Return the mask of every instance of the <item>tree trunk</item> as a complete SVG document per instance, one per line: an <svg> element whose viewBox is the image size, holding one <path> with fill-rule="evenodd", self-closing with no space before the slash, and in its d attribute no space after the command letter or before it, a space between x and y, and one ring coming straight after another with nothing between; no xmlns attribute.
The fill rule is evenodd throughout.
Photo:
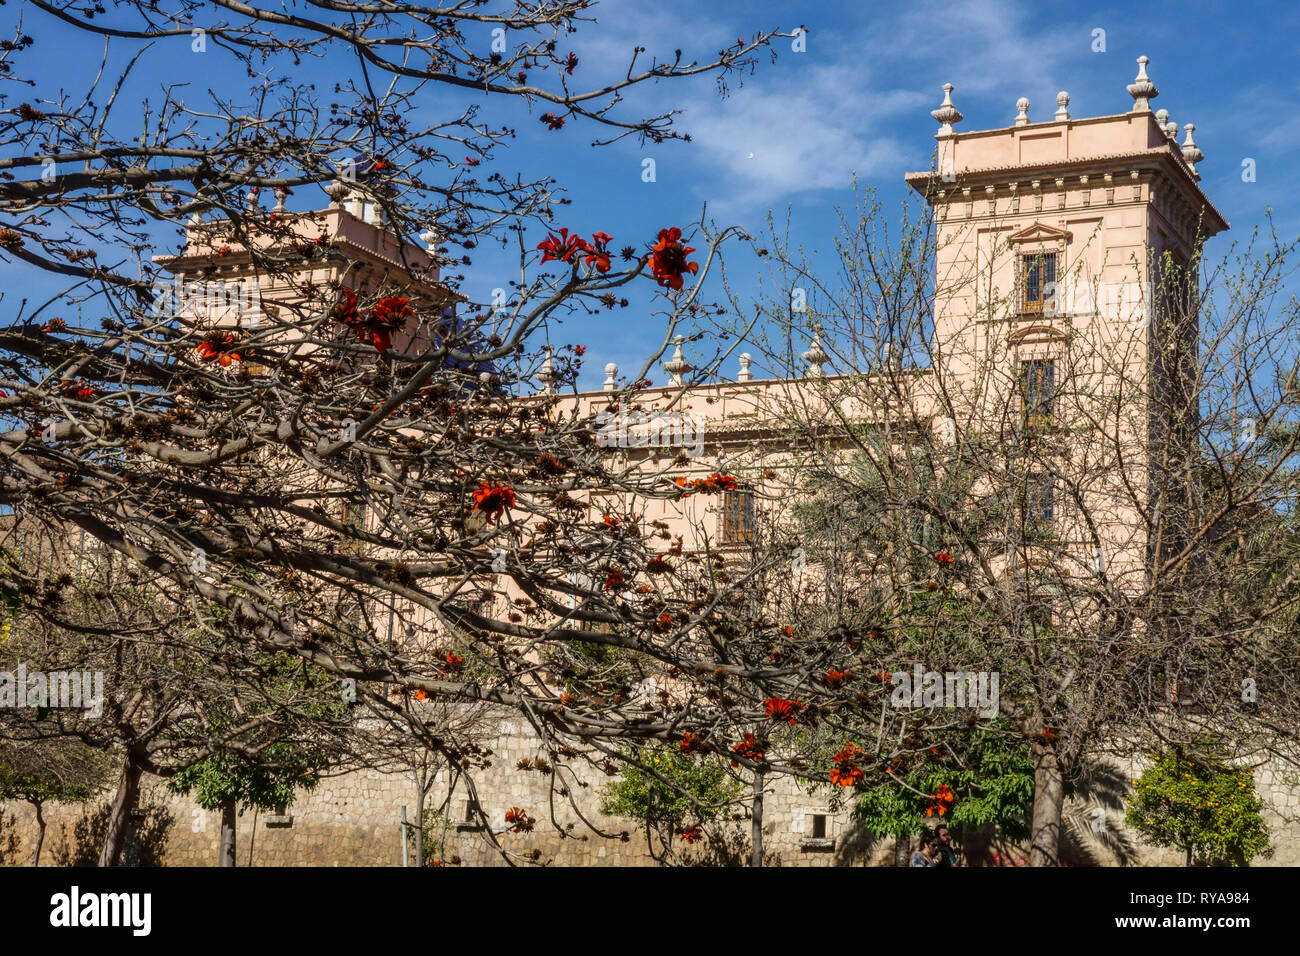
<svg viewBox="0 0 1300 956"><path fill-rule="evenodd" d="M223 803L221 809L221 824L219 846L219 867L236 867L236 835L237 803L232 797Z"/></svg>
<svg viewBox="0 0 1300 956"><path fill-rule="evenodd" d="M1064 774L1058 754L1053 747L1035 743L1032 748L1035 764L1035 789L1033 806L1030 866L1056 866L1059 861L1064 793Z"/></svg>
<svg viewBox="0 0 1300 956"><path fill-rule="evenodd" d="M897 867L906 867L910 866L910 841L909 837L902 835L897 835L895 839L893 855L893 865Z"/></svg>
<svg viewBox="0 0 1300 956"><path fill-rule="evenodd" d="M140 781L144 770L129 749L124 759L117 790L110 808L104 845L97 864L102 867L117 866L127 837L131 810L135 809L138 802Z"/></svg>
<svg viewBox="0 0 1300 956"><path fill-rule="evenodd" d="M416 839L415 855L417 868L421 868L425 866L424 809L427 793L422 780L418 789L416 807L416 817L417 827L415 831Z"/></svg>
<svg viewBox="0 0 1300 956"><path fill-rule="evenodd" d="M752 815L751 836L752 846L751 867L763 867L763 797L765 774L756 771L753 778Z"/></svg>
<svg viewBox="0 0 1300 956"><path fill-rule="evenodd" d="M38 868L46 829L46 822L42 813L43 801L31 801L34 807L37 825L37 835L31 865Z"/></svg>

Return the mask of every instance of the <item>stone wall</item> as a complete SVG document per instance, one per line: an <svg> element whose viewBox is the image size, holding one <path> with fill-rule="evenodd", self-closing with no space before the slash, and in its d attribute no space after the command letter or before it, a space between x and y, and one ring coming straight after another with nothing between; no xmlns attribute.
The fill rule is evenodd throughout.
<svg viewBox="0 0 1300 956"><path fill-rule="evenodd" d="M626 866L655 865L643 834L631 820L605 817L597 812L606 775L585 766L550 774L516 769L519 762L547 756L532 732L517 720L505 719L492 747L492 767L475 775L480 803L490 816L500 844L516 862L538 861L564 865ZM401 866L401 807L415 820L416 797L413 776L366 771L325 779L312 792L301 793L284 818L248 811L238 819L237 864L241 866ZM765 863L784 866L890 865L894 860L895 841L874 839L853 824L847 811L832 812L825 790L811 796L789 779L778 779L768 788L764 803ZM215 865L218 856L219 814L203 811L187 798L170 794L160 781L148 779L142 789L141 809L135 813L126 861L136 865ZM101 803L46 806L48 828L42 855L43 865L94 864L107 815ZM1256 865L1300 865L1300 792L1295 781L1266 766L1255 773L1276 850L1273 859L1256 861ZM442 859L468 866L508 865L477 825L465 822L468 796L462 783L445 821ZM35 832L34 812L27 804L9 803L0 811L0 856L9 863L29 859ZM682 849L698 863L742 865L748 860L750 820L738 818L721 826L727 838ZM1122 825L1122 813L1112 807L1105 812L1104 825L1136 852L1135 861L1151 865L1182 865L1179 853L1143 847ZM504 813L513 806L523 808L537 823L533 832L514 833L505 826ZM1098 826L1095 807L1076 805L1069 809L1076 833ZM1082 838L1102 864L1120 862L1085 832ZM1127 781L1141 771L1138 761L1117 761L1120 778ZM449 781L444 771L430 796L430 806L442 803Z"/></svg>

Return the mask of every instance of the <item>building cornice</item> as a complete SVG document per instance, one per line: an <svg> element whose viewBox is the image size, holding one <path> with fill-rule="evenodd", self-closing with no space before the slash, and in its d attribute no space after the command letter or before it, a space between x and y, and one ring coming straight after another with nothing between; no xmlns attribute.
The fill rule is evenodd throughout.
<svg viewBox="0 0 1300 956"><path fill-rule="evenodd" d="M1190 206L1205 213L1205 231L1208 236L1229 229L1229 224L1200 188L1185 161L1167 145L1142 150L1090 156L1071 159L964 169L955 174L935 171L918 171L905 174L904 181L933 205L948 200L948 196L970 202L972 188L1003 185L1012 193L1011 186L1036 181L1043 184L1074 178L1074 185L1096 188L1102 184L1089 182L1094 171L1101 176L1117 171L1138 172L1164 172L1176 182ZM1121 183L1105 184L1107 189L1117 188ZM1106 205L1119 205L1112 200Z"/></svg>

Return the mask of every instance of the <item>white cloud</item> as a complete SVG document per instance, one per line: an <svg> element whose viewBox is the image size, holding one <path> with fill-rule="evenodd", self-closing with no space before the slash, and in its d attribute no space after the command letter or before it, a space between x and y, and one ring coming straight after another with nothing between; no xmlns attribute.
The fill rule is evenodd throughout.
<svg viewBox="0 0 1300 956"><path fill-rule="evenodd" d="M804 191L847 188L853 172L865 177L897 174L904 166L907 152L886 129L887 121L924 106L924 95L908 90L872 91L865 86L862 70L840 65L814 65L800 71L785 70L770 82L748 84L741 92L725 100L701 102L688 109L684 119L703 162L718 180L701 184L699 192L712 196L721 215L741 207L764 206Z"/></svg>

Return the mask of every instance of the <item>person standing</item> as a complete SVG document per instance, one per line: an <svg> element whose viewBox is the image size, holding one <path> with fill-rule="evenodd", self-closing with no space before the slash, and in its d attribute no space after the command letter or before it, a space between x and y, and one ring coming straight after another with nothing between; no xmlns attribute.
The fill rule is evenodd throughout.
<svg viewBox="0 0 1300 956"><path fill-rule="evenodd" d="M910 866L915 867L935 867L940 866L941 857L936 836L932 832L928 832L921 837L921 847L913 854Z"/></svg>
<svg viewBox="0 0 1300 956"><path fill-rule="evenodd" d="M956 867L961 865L959 852L953 843L950 828L945 824L940 824L936 829L936 846L940 859L937 865L943 867Z"/></svg>

